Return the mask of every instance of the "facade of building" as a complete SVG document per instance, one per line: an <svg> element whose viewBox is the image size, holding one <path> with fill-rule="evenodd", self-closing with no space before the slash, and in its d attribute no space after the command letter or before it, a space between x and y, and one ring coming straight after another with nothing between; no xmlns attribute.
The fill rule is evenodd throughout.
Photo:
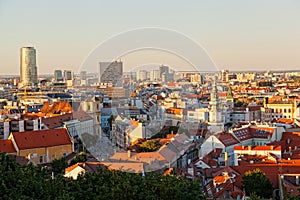
<svg viewBox="0 0 300 200"><path fill-rule="evenodd" d="M123 62L119 61L116 61L112 62L100 62L99 65L99 83L102 84L112 84L112 86L117 87L122 87L123 83L122 79L123 73Z"/></svg>
<svg viewBox="0 0 300 200"><path fill-rule="evenodd" d="M20 50L20 73L21 83L21 87L26 86L36 86L38 82L37 78L37 74L36 55L36 49L35 51L34 47L22 47Z"/></svg>
<svg viewBox="0 0 300 200"><path fill-rule="evenodd" d="M158 70L151 70L150 73L150 81L159 81L160 79L160 71Z"/></svg>
<svg viewBox="0 0 300 200"><path fill-rule="evenodd" d="M58 83L59 82L63 82L64 80L64 79L63 75L62 70L55 70L54 73L54 82Z"/></svg>
<svg viewBox="0 0 300 200"><path fill-rule="evenodd" d="M220 109L219 106L220 103L218 97L218 90L217 88L216 77L214 76L213 75L211 97L209 104L210 104L209 119L209 128L212 133L215 132L219 131L224 129L224 119L222 119L222 114Z"/></svg>
<svg viewBox="0 0 300 200"><path fill-rule="evenodd" d="M64 70L64 80L67 86L70 87L74 85L74 79L75 81L74 76L74 72L70 70Z"/></svg>
<svg viewBox="0 0 300 200"><path fill-rule="evenodd" d="M290 100L277 101L269 102L269 98L265 98L264 103L264 107L268 109L272 109L271 115L271 119L288 118L296 118L299 112L299 108L297 108L297 103L294 99L294 101Z"/></svg>
<svg viewBox="0 0 300 200"><path fill-rule="evenodd" d="M143 81L147 79L147 71L145 70L138 70L136 74L136 80L139 81Z"/></svg>
<svg viewBox="0 0 300 200"><path fill-rule="evenodd" d="M82 86L86 86L87 84L87 71L81 71L80 74L80 85Z"/></svg>

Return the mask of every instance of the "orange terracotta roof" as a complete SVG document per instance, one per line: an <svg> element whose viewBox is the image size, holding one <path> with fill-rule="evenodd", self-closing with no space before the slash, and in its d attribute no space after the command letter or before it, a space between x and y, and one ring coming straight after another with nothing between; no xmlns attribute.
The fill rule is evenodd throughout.
<svg viewBox="0 0 300 200"><path fill-rule="evenodd" d="M128 152L117 152L109 158L112 160L127 161L143 162L147 162L147 163L151 161L151 159L154 160L154 159L163 161L165 160L164 157L157 152L144 152L136 153L132 152L130 153L130 157L128 157Z"/></svg>
<svg viewBox="0 0 300 200"><path fill-rule="evenodd" d="M168 81L167 86L175 86L175 83L173 82L169 82Z"/></svg>
<svg viewBox="0 0 300 200"><path fill-rule="evenodd" d="M213 182L217 184L221 184L226 182L228 179L229 178L228 175L225 175L221 176L217 176L213 178Z"/></svg>
<svg viewBox="0 0 300 200"><path fill-rule="evenodd" d="M0 152L12 153L16 153L16 151L11 140L0 140Z"/></svg>
<svg viewBox="0 0 300 200"><path fill-rule="evenodd" d="M294 119L282 118L278 119L275 121L278 123L290 124L293 124L294 123Z"/></svg>
<svg viewBox="0 0 300 200"><path fill-rule="evenodd" d="M51 106L49 102L44 102L43 107L42 105L41 112L44 113L51 113L58 114L62 112L68 113L66 112L72 112L72 108L69 102L65 102L64 101L60 102L54 102Z"/></svg>
<svg viewBox="0 0 300 200"><path fill-rule="evenodd" d="M20 150L37 148L50 147L64 145L71 145L72 143L68 133L66 129L64 128L60 128L62 129L42 130L33 131L19 132L13 132L12 134L13 138L16 143L16 144Z"/></svg>
<svg viewBox="0 0 300 200"><path fill-rule="evenodd" d="M138 127L139 122L134 120L130 120L129 122L134 128Z"/></svg>
<svg viewBox="0 0 300 200"><path fill-rule="evenodd" d="M103 165L107 166L109 170L119 170L129 172L138 173L142 173L142 172L144 169L144 165L143 163L133 162L102 162Z"/></svg>
<svg viewBox="0 0 300 200"><path fill-rule="evenodd" d="M78 119L80 121L86 121L94 119L85 112L83 111L76 111L74 112L73 113L73 117L74 119Z"/></svg>
<svg viewBox="0 0 300 200"><path fill-rule="evenodd" d="M82 167L81 164L83 163L77 163L73 165L66 168L65 169L65 173L67 173L73 170L79 166Z"/></svg>
<svg viewBox="0 0 300 200"><path fill-rule="evenodd" d="M247 151L249 150L258 151L262 150L263 151L270 150L268 151L274 150L281 151L281 146L274 146L270 145L272 146L234 146L234 150L243 150Z"/></svg>

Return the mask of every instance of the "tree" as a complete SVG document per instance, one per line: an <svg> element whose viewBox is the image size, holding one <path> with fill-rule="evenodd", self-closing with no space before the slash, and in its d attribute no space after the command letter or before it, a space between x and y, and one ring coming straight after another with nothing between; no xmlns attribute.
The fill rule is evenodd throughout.
<svg viewBox="0 0 300 200"><path fill-rule="evenodd" d="M160 143L157 140L153 139L152 140L148 140L144 142L140 145L142 153L143 152L151 152L155 151L160 147Z"/></svg>
<svg viewBox="0 0 300 200"><path fill-rule="evenodd" d="M250 196L249 200L261 200L263 199L259 196L255 194L257 193L251 193Z"/></svg>
<svg viewBox="0 0 300 200"><path fill-rule="evenodd" d="M234 104L235 107L240 107L247 106L247 104L245 102L241 101L236 101Z"/></svg>
<svg viewBox="0 0 300 200"><path fill-rule="evenodd" d="M59 159L54 159L52 162L51 168L52 166L52 172L55 174L53 175L58 175L58 174L62 175L63 174L66 167L67 167L67 163L65 158L63 157Z"/></svg>
<svg viewBox="0 0 300 200"><path fill-rule="evenodd" d="M260 169L256 169L252 171L247 171L242 178L242 182L247 194L255 193L257 195L264 198L269 198L272 194L273 189L270 181Z"/></svg>
<svg viewBox="0 0 300 200"><path fill-rule="evenodd" d="M189 199L206 200L199 181L191 181L179 176L165 176L153 173L147 173L145 177L140 174L122 172L120 171L112 171L100 168L98 172L92 173L88 172L79 176L77 180L73 180L62 176L58 176L52 179L47 170L37 166L29 165L23 167L16 163L12 156L0 152L0 180L1 186L0 195L0 199L88 199L163 199Z"/></svg>
<svg viewBox="0 0 300 200"><path fill-rule="evenodd" d="M72 161L71 159L70 165L73 165L79 162L83 162L87 161L87 155L83 152L80 153L80 154L76 156Z"/></svg>

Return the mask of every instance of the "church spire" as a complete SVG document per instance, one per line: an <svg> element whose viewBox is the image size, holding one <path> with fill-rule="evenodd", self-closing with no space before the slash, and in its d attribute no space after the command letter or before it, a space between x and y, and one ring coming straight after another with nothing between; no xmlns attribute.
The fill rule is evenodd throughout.
<svg viewBox="0 0 300 200"><path fill-rule="evenodd" d="M228 100L232 100L233 99L233 95L232 90L230 86L228 86L228 89L226 99Z"/></svg>

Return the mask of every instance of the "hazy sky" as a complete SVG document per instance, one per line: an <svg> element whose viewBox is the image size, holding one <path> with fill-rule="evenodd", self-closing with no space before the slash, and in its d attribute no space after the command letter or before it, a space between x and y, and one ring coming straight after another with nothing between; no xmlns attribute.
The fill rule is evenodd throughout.
<svg viewBox="0 0 300 200"><path fill-rule="evenodd" d="M72 69L77 72L84 60L97 45L114 35L127 30L143 27L161 27L178 31L192 38L205 48L213 60L220 69L226 68L231 70L284 69L300 69L300 0L253 0L249 1L233 0L222 1L218 0L201 1L197 0L191 1L159 0L145 1L139 0L117 1L111 0L99 1L53 0L49 1L27 0L0 0L0 64L1 74L19 74L19 50L21 46L33 45L37 51L38 73L53 73L54 69ZM144 53L132 54L122 58L126 67L144 64L143 59L150 63L165 63L171 65L178 65L177 70L184 70L186 63L170 57L161 55L149 57L149 52Z"/></svg>

